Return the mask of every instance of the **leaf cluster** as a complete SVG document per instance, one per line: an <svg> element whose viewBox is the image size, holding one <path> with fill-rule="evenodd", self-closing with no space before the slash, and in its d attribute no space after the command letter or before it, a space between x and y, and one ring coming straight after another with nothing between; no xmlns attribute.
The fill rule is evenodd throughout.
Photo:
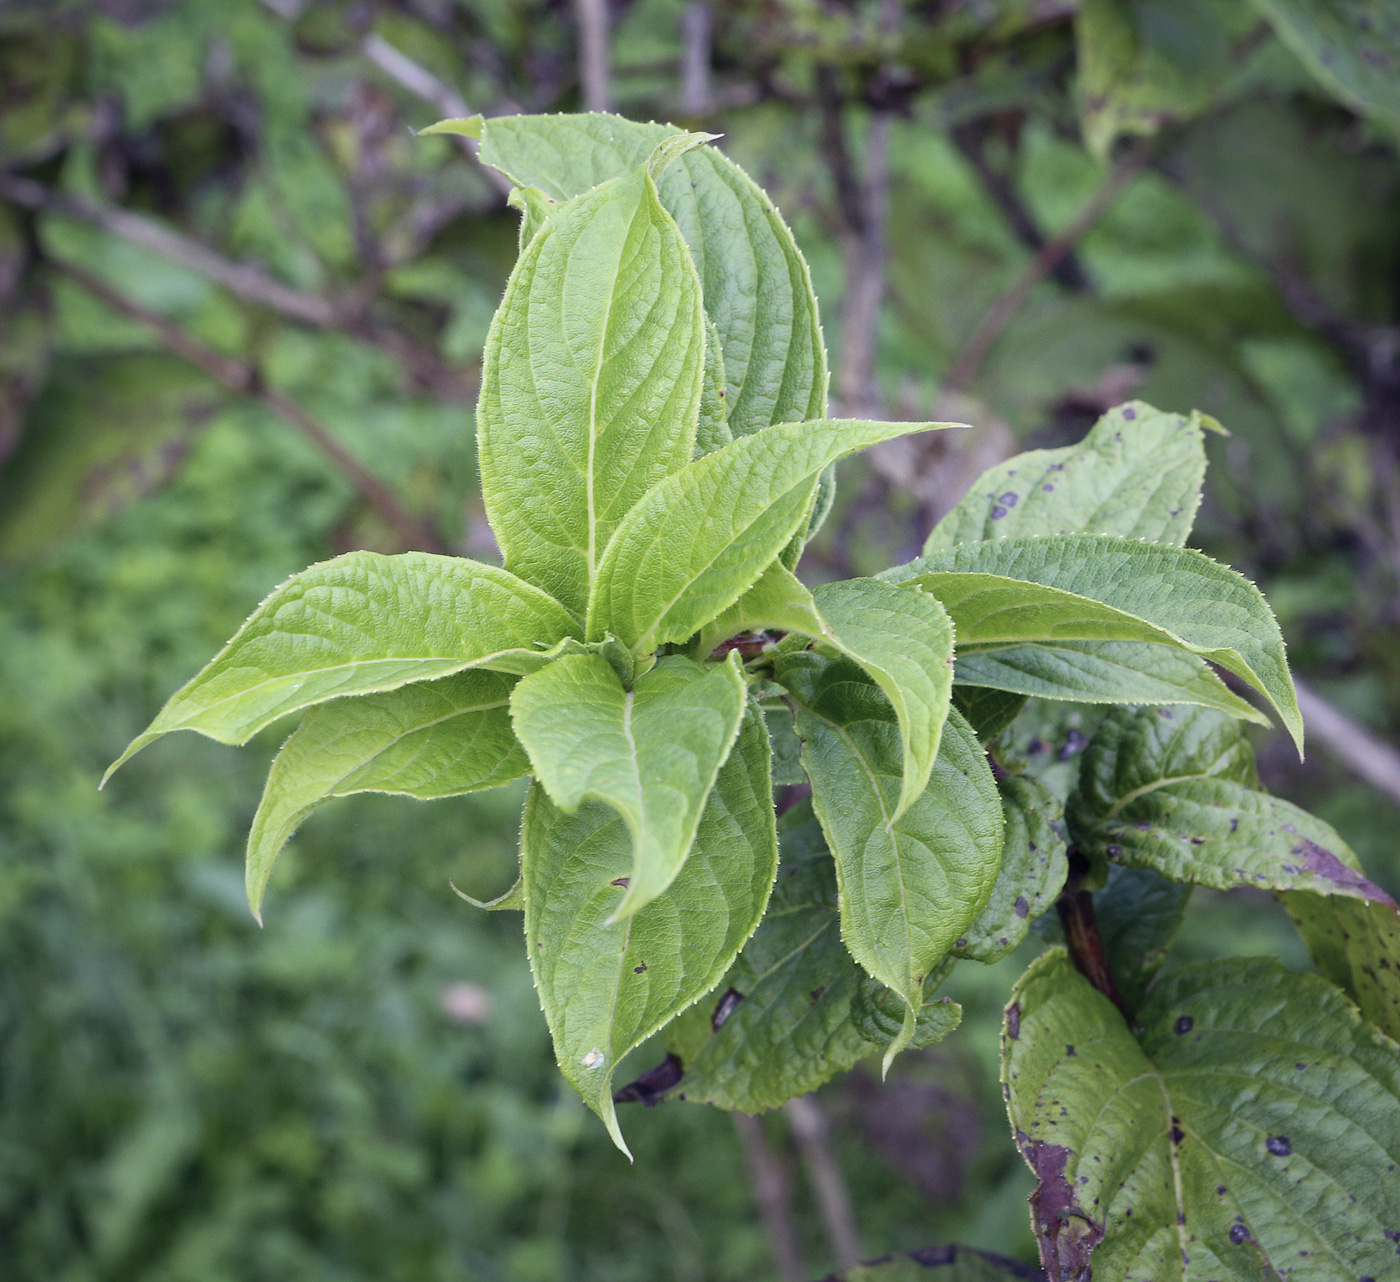
<svg viewBox="0 0 1400 1282"><path fill-rule="evenodd" d="M871 577L807 587L794 569L830 503L831 468L849 453L940 425L827 418L825 351L806 264L768 197L704 135L591 115L443 121L516 185L522 249L486 342L478 421L482 492L505 567L451 557L355 552L307 569L276 588L210 664L179 691L118 762L176 728L237 744L292 712L303 718L274 763L249 843L247 881L255 914L281 846L316 805L358 791L454 796L528 775L517 888L487 907L521 909L531 966L561 1070L625 1152L615 1103L677 1094L748 1112L773 1107L865 1057L937 1042L961 1015L937 990L956 962L1004 957L1058 897L1070 952L1050 952L1027 971L1008 1009L1003 1067L1014 1134L1040 1182L1031 1211L1052 1278L1128 1278L1197 1256L1228 1277L1268 1264L1282 1274L1324 1253L1355 1275L1380 1276L1387 1164L1400 1156L1396 1135L1364 1119L1397 1105L1395 909L1328 826L1258 790L1240 723L1268 717L1221 681L1221 669L1258 696L1302 747L1302 725L1277 622L1252 582L1184 545L1199 503L1208 420L1126 403L1103 418L1080 445L1022 455L985 474L930 535L919 558ZM1163 947L1110 961L1086 899L1117 868L1218 888L1257 886L1283 895L1328 978L1299 978L1255 962L1155 975ZM1109 707L1065 796L997 747L1029 698ZM643 1041L664 1030L667 1064L618 1090L617 1067ZM776 815L773 760L791 773L794 736L804 784L786 782ZM1323 1204L1311 1239L1288 1230L1297 1207Z"/></svg>

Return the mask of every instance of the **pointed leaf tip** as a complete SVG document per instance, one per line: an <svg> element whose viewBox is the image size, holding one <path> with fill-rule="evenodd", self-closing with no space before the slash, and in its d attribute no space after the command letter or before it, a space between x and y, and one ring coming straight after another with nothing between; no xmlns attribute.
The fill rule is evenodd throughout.
<svg viewBox="0 0 1400 1282"><path fill-rule="evenodd" d="M481 138L484 125L483 117L479 114L469 117L444 119L420 130L414 131L417 136L444 135L453 135L466 137L479 142Z"/></svg>

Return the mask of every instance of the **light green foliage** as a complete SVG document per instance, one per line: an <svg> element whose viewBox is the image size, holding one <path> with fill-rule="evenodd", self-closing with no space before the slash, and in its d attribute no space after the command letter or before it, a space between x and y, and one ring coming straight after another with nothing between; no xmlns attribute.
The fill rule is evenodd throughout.
<svg viewBox="0 0 1400 1282"><path fill-rule="evenodd" d="M805 769L813 784L813 803L835 859L840 890L842 937L854 957L871 974L903 997L907 1007L903 1032L886 1053L886 1065L911 1039L926 977L975 919L991 892L1001 860L1002 819L994 782L976 737L956 712L950 712L928 787L900 819L893 818L900 788L900 758L894 713L876 685L853 663L797 653L781 660L776 673L795 701Z"/></svg>
<svg viewBox="0 0 1400 1282"><path fill-rule="evenodd" d="M604 801L624 819L634 845L628 888L615 912L618 919L632 915L671 885L690 851L703 808L737 736L746 703L746 686L736 660L707 668L679 656L663 658L625 691L614 669L599 655L568 656L521 680L509 698L514 728L529 754L532 771L556 805L571 815L586 801Z"/></svg>
<svg viewBox="0 0 1400 1282"><path fill-rule="evenodd" d="M1010 776L997 783L1005 818L1002 864L991 894L981 914L956 943L956 955L990 964L1013 950L1023 941L1032 922L1048 910L1063 886L1067 869L1062 807L1052 793L1033 776Z"/></svg>
<svg viewBox="0 0 1400 1282"><path fill-rule="evenodd" d="M555 644L577 630L576 621L553 599L505 571L467 560L414 553L393 557L357 551L307 569L275 589L213 661L171 698L156 718L108 771L108 775L140 749L171 730L192 729L224 743L240 744L277 718L332 698L377 692L475 667L496 665L507 652Z"/></svg>
<svg viewBox="0 0 1400 1282"><path fill-rule="evenodd" d="M1244 6L1232 6L1224 0L1177 0L1169 5L1156 0L1083 0L1076 23L1080 105L1085 145L1102 160L1120 135L1152 135L1165 124L1186 120L1204 110L1221 91L1232 70L1233 42L1248 31L1249 15ZM1179 10L1189 8L1192 21L1183 23Z"/></svg>
<svg viewBox="0 0 1400 1282"><path fill-rule="evenodd" d="M1039 641L1031 643L1002 645L958 656L954 677L959 686L984 687L1028 696L1096 703L1161 704L1176 703L1202 705L1263 725L1269 719L1226 687L1200 656L1162 644L1125 641Z"/></svg>
<svg viewBox="0 0 1400 1282"><path fill-rule="evenodd" d="M1400 1159L1400 1052L1323 979L1289 974L1270 960L1228 961L1185 968L1162 978L1138 1017L1142 1032L1136 1037L1110 1002L1077 973L1064 952L1056 949L1035 962L1018 984L1007 1012L1003 1073L1013 1131L1039 1182L1031 1214L1053 1277L1081 1278L1091 1257L1095 1282L1210 1278L1256 1282L1265 1267L1279 1276L1341 1282L1393 1273L1394 1166Z"/></svg>
<svg viewBox="0 0 1400 1282"><path fill-rule="evenodd" d="M521 830L526 939L537 988L564 1075L607 1126L617 1145L626 1152L612 1102L612 1075L622 1057L717 983L761 918L776 874L777 856L766 733L756 712L750 712L705 808L691 854L667 891L630 917L617 918L632 864L632 840L621 818L607 806L589 802L571 816L556 808L538 784L531 789Z"/></svg>
<svg viewBox="0 0 1400 1282"><path fill-rule="evenodd" d="M702 633L699 649L706 653L717 641L745 630L774 628L811 637L859 663L886 694L897 714L904 751L901 793L894 817L901 816L924 789L936 754L950 698L954 639L951 620L937 600L916 588L865 578L822 585L813 594L786 568L775 561L752 589Z"/></svg>
<svg viewBox="0 0 1400 1282"><path fill-rule="evenodd" d="M1164 413L1136 400L1112 410L1101 418L1079 444L1058 449L1024 452L982 474L959 504L936 525L923 546L924 555L944 551L962 543L1009 537L1096 532L1184 545L1196 516L1206 464L1202 416Z"/></svg>
<svg viewBox="0 0 1400 1282"><path fill-rule="evenodd" d="M1374 117L1395 134L1400 132L1400 18L1394 6L1385 0L1252 0L1256 8L1263 13L1312 74L1336 96L1360 112Z"/></svg>
<svg viewBox="0 0 1400 1282"><path fill-rule="evenodd" d="M478 421L482 495L509 568L542 587L576 613L583 614L600 560L616 525L643 493L692 459L699 413L705 342L699 280L676 226L659 202L649 165L611 181L558 210L529 242L516 266L487 340Z"/></svg>
<svg viewBox="0 0 1400 1282"><path fill-rule="evenodd" d="M1252 751L1233 723L1205 709L1115 710L1105 718L1082 760L1079 785L1066 810L1072 841L1088 855L1156 870L1168 878L1223 889L1243 886L1385 900L1389 898L1362 875L1357 857L1330 826L1290 803L1256 790Z"/></svg>
<svg viewBox="0 0 1400 1282"><path fill-rule="evenodd" d="M713 321L707 316L705 322L706 329L705 358L695 447L696 457L712 452L733 440L733 434L729 424L727 376L721 343Z"/></svg>
<svg viewBox="0 0 1400 1282"><path fill-rule="evenodd" d="M712 147L682 156L658 181L662 201L681 229L703 284L705 307L720 340L727 385L728 423L734 435L744 435L774 424L819 418L826 412L827 361L807 265L782 218L766 195L736 164ZM521 184L536 184L558 200L568 200L609 179L633 172L663 140L677 132L673 126L635 123L610 114L497 117L481 122L482 160Z"/></svg>
<svg viewBox="0 0 1400 1282"><path fill-rule="evenodd" d="M740 438L654 486L624 518L603 556L588 609L588 635L597 640L609 632L640 655L666 643L684 641L735 602L758 578L807 519L819 474L836 460L880 442L927 429L933 424L823 420L782 425Z"/></svg>
<svg viewBox="0 0 1400 1282"><path fill-rule="evenodd" d="M310 708L274 761L249 835L246 866L247 895L256 916L277 855L300 823L325 801L359 792L388 792L424 799L452 796L497 786L525 775L529 762L511 730L508 706L512 680L502 674L477 670L352 700L338 699Z"/></svg>
<svg viewBox="0 0 1400 1282"><path fill-rule="evenodd" d="M1270 699L1300 749L1303 729L1277 623L1258 589L1248 580L1193 550L1105 535L1079 534L968 544L914 562L886 576L921 582L950 609L962 645L985 647L1042 640L1140 640L1177 645L1232 671ZM1044 594L1011 580L1048 589Z"/></svg>

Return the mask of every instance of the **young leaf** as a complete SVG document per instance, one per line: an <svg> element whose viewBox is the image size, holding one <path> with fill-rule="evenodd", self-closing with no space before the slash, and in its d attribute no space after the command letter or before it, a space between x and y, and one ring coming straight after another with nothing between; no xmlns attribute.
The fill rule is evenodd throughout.
<svg viewBox="0 0 1400 1282"><path fill-rule="evenodd" d="M529 763L511 728L508 705L512 679L491 671L467 671L436 681L410 684L392 691L325 703L306 710L298 727L275 758L248 839L245 881L250 908L259 920L263 895L279 851L308 815L326 801L359 792L386 792L426 799L451 796L498 786L525 775Z"/></svg>
<svg viewBox="0 0 1400 1282"><path fill-rule="evenodd" d="M1193 550L1106 535L1081 534L1008 539L961 545L880 575L898 581L917 580L944 602L955 622L960 650L1057 640L1151 641L1180 646L1235 673L1270 699L1301 751L1302 724L1277 622L1257 588L1242 576Z"/></svg>
<svg viewBox="0 0 1400 1282"><path fill-rule="evenodd" d="M964 717L982 742L989 743L996 738L1013 723L1027 702L1026 696L981 686L955 686L952 693L952 703Z"/></svg>
<svg viewBox="0 0 1400 1282"><path fill-rule="evenodd" d="M924 546L923 555L944 551L962 543L1013 537L1089 532L1184 544L1197 512L1206 463L1201 416L1165 413L1141 402L1129 402L1107 412L1080 443L1059 449L1024 452L987 471L972 485L964 499L935 526Z"/></svg>
<svg viewBox="0 0 1400 1282"><path fill-rule="evenodd" d="M1230 691L1200 656L1162 644L1127 641L1055 641L1002 646L958 655L954 676L957 688L982 687L1035 697L1096 703L1153 704L1193 704L1215 709L1257 724L1270 724L1267 717Z"/></svg>
<svg viewBox="0 0 1400 1282"><path fill-rule="evenodd" d="M1362 875L1356 856L1329 825L1285 801L1254 790L1253 755L1234 724L1205 709L1116 709L1107 715L1082 758L1079 786L1066 808L1071 840L1087 855L1152 869L1173 880L1198 883L1219 890L1243 886L1281 890L1301 890L1390 903L1387 895Z"/></svg>
<svg viewBox="0 0 1400 1282"><path fill-rule="evenodd" d="M655 485L624 518L603 556L588 611L589 636L597 640L609 632L640 655L664 643L684 641L736 601L772 563L808 515L818 474L835 460L887 439L949 425L822 420L777 426L736 440Z"/></svg>
<svg viewBox="0 0 1400 1282"><path fill-rule="evenodd" d="M1400 1161L1400 1049L1359 1017L1343 995L1317 976L1292 975L1270 960L1229 960L1185 968L1161 978L1138 1018L1143 1034L1136 1039L1117 1010L1055 949L1036 961L1017 984L1004 1026L1002 1075L1013 1132L1039 1183L1031 1199L1032 1221L1050 1278L1113 1282L1213 1279L1250 1282L1269 1276L1337 1282L1393 1276L1397 1165Z"/></svg>
<svg viewBox="0 0 1400 1282"><path fill-rule="evenodd" d="M1393 1038L1400 1039L1400 911L1392 904L1378 900L1366 901L1338 896L1327 898L1295 890L1279 896L1290 913L1320 972L1350 995L1367 1019Z"/></svg>
<svg viewBox="0 0 1400 1282"><path fill-rule="evenodd" d="M1005 816L1002 865L990 897L978 918L955 943L955 955L991 964L1014 950L1027 935L1031 922L1051 908L1064 883L1068 868L1063 827L1063 811L1054 795L1034 777L1010 775L997 783Z"/></svg>
<svg viewBox="0 0 1400 1282"><path fill-rule="evenodd" d="M391 557L361 550L313 566L284 582L263 601L223 650L169 701L148 728L108 770L103 782L137 751L164 734L181 729L195 730L222 743L240 744L277 718L333 698L388 690L474 667L512 667L511 652L526 655L578 634L578 623L556 600L504 570L463 559L415 552Z"/></svg>
<svg viewBox="0 0 1400 1282"><path fill-rule="evenodd" d="M733 437L728 420L726 373L720 339L713 323L707 316L705 321L706 331L705 360L695 448L696 457L711 453L732 441Z"/></svg>
<svg viewBox="0 0 1400 1282"><path fill-rule="evenodd" d="M599 560L618 521L648 488L688 463L694 452L704 364L705 333L699 281L679 231L659 202L651 172L645 165L556 210L525 246L487 337L477 418L482 491L487 513L509 568L582 614Z"/></svg>
<svg viewBox="0 0 1400 1282"><path fill-rule="evenodd" d="M532 970L563 1074L604 1122L618 1147L626 1152L614 1111L610 1084L617 1064L630 1051L717 983L761 918L776 874L777 856L766 734L759 714L750 710L702 815L692 853L667 891L633 916L615 919L632 865L632 839L620 817L607 806L589 802L571 816L556 808L539 785L530 788L522 829L522 873L525 885L525 929Z"/></svg>
<svg viewBox="0 0 1400 1282"><path fill-rule="evenodd" d="M557 807L572 815L584 801L602 801L621 814L633 839L633 858L626 892L616 910L617 919L629 917L671 885L690 851L706 800L737 736L746 701L746 684L736 655L723 664L704 667L680 656L665 657L636 680L633 690L625 690L613 668L599 655L567 656L519 682L509 700L515 730L529 754L534 774Z"/></svg>
<svg viewBox="0 0 1400 1282"><path fill-rule="evenodd" d="M747 629L772 627L801 634L826 644L859 663L887 695L898 717L904 752L903 784L894 819L902 815L926 786L949 705L952 678L953 626L941 604L923 592L866 578L822 585L812 592L777 561L738 602L704 630L698 651L707 653L719 639Z"/></svg>
<svg viewBox="0 0 1400 1282"><path fill-rule="evenodd" d="M728 424L736 437L776 424L820 418L826 411L827 366L816 301L806 264L790 232L768 197L737 165L714 148L705 147L682 156L658 181L661 200L680 228L702 280L705 309L715 322L727 377ZM635 172L660 142L680 132L673 126L632 122L615 115L499 116L480 122L481 158L519 184L536 185L560 201L571 199L605 181Z"/></svg>
<svg viewBox="0 0 1400 1282"><path fill-rule="evenodd" d="M893 818L903 772L894 711L876 685L853 663L800 652L780 659L776 675L795 701L804 765L813 785L813 804L835 858L839 885L843 940L863 969L901 995L907 1004L904 1030L885 1054L885 1067L912 1037L925 977L975 921L990 894L1001 862L1003 821L1000 800L982 748L960 715L950 711L929 785L901 819Z"/></svg>

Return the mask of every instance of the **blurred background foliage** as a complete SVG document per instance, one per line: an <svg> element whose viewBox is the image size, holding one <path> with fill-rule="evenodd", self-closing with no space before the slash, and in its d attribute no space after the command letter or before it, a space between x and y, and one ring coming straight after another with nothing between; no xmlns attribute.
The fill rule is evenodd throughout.
<svg viewBox="0 0 1400 1282"><path fill-rule="evenodd" d="M1276 738L1259 738L1265 782L1337 824L1381 883L1400 891L1396 796L1379 791L1400 723L1400 18L1382 0L127 0L0 0L0 1278L17 1282L749 1279L777 1276L757 1194L775 1185L811 1277L849 1255L793 1111L737 1131L723 1114L679 1104L627 1117L638 1165L628 1169L555 1073L513 914L478 914L449 892L498 893L512 878L517 791L419 806L381 796L345 800L312 820L287 853L260 933L241 900L241 845L276 734L241 754L186 735L146 752L103 794L99 771L275 582L312 561L359 546L494 555L473 483L472 402L485 331L515 254L516 222L498 187L454 141L409 132L447 114L603 108L706 128L773 193L810 257L835 357L834 395L844 409L967 418L975 432L890 445L844 471L842 501L806 566L815 577L870 571L909 551L982 469L1020 447L1075 441L1102 410L1129 396L1222 420L1196 543L1259 579L1280 614L1296 668L1343 727L1299 765ZM865 1254L956 1240L1032 1259L1024 1202L1031 1183L1006 1137L993 1071L997 1023L1021 955L990 969L963 964L947 987L968 1009L959 1035L902 1063L887 1085L860 1071L822 1092L819 1111ZM1267 898L1200 894L1177 955L1265 951L1306 966L1290 927ZM1078 731L1066 721L1047 753L1071 769Z"/></svg>

